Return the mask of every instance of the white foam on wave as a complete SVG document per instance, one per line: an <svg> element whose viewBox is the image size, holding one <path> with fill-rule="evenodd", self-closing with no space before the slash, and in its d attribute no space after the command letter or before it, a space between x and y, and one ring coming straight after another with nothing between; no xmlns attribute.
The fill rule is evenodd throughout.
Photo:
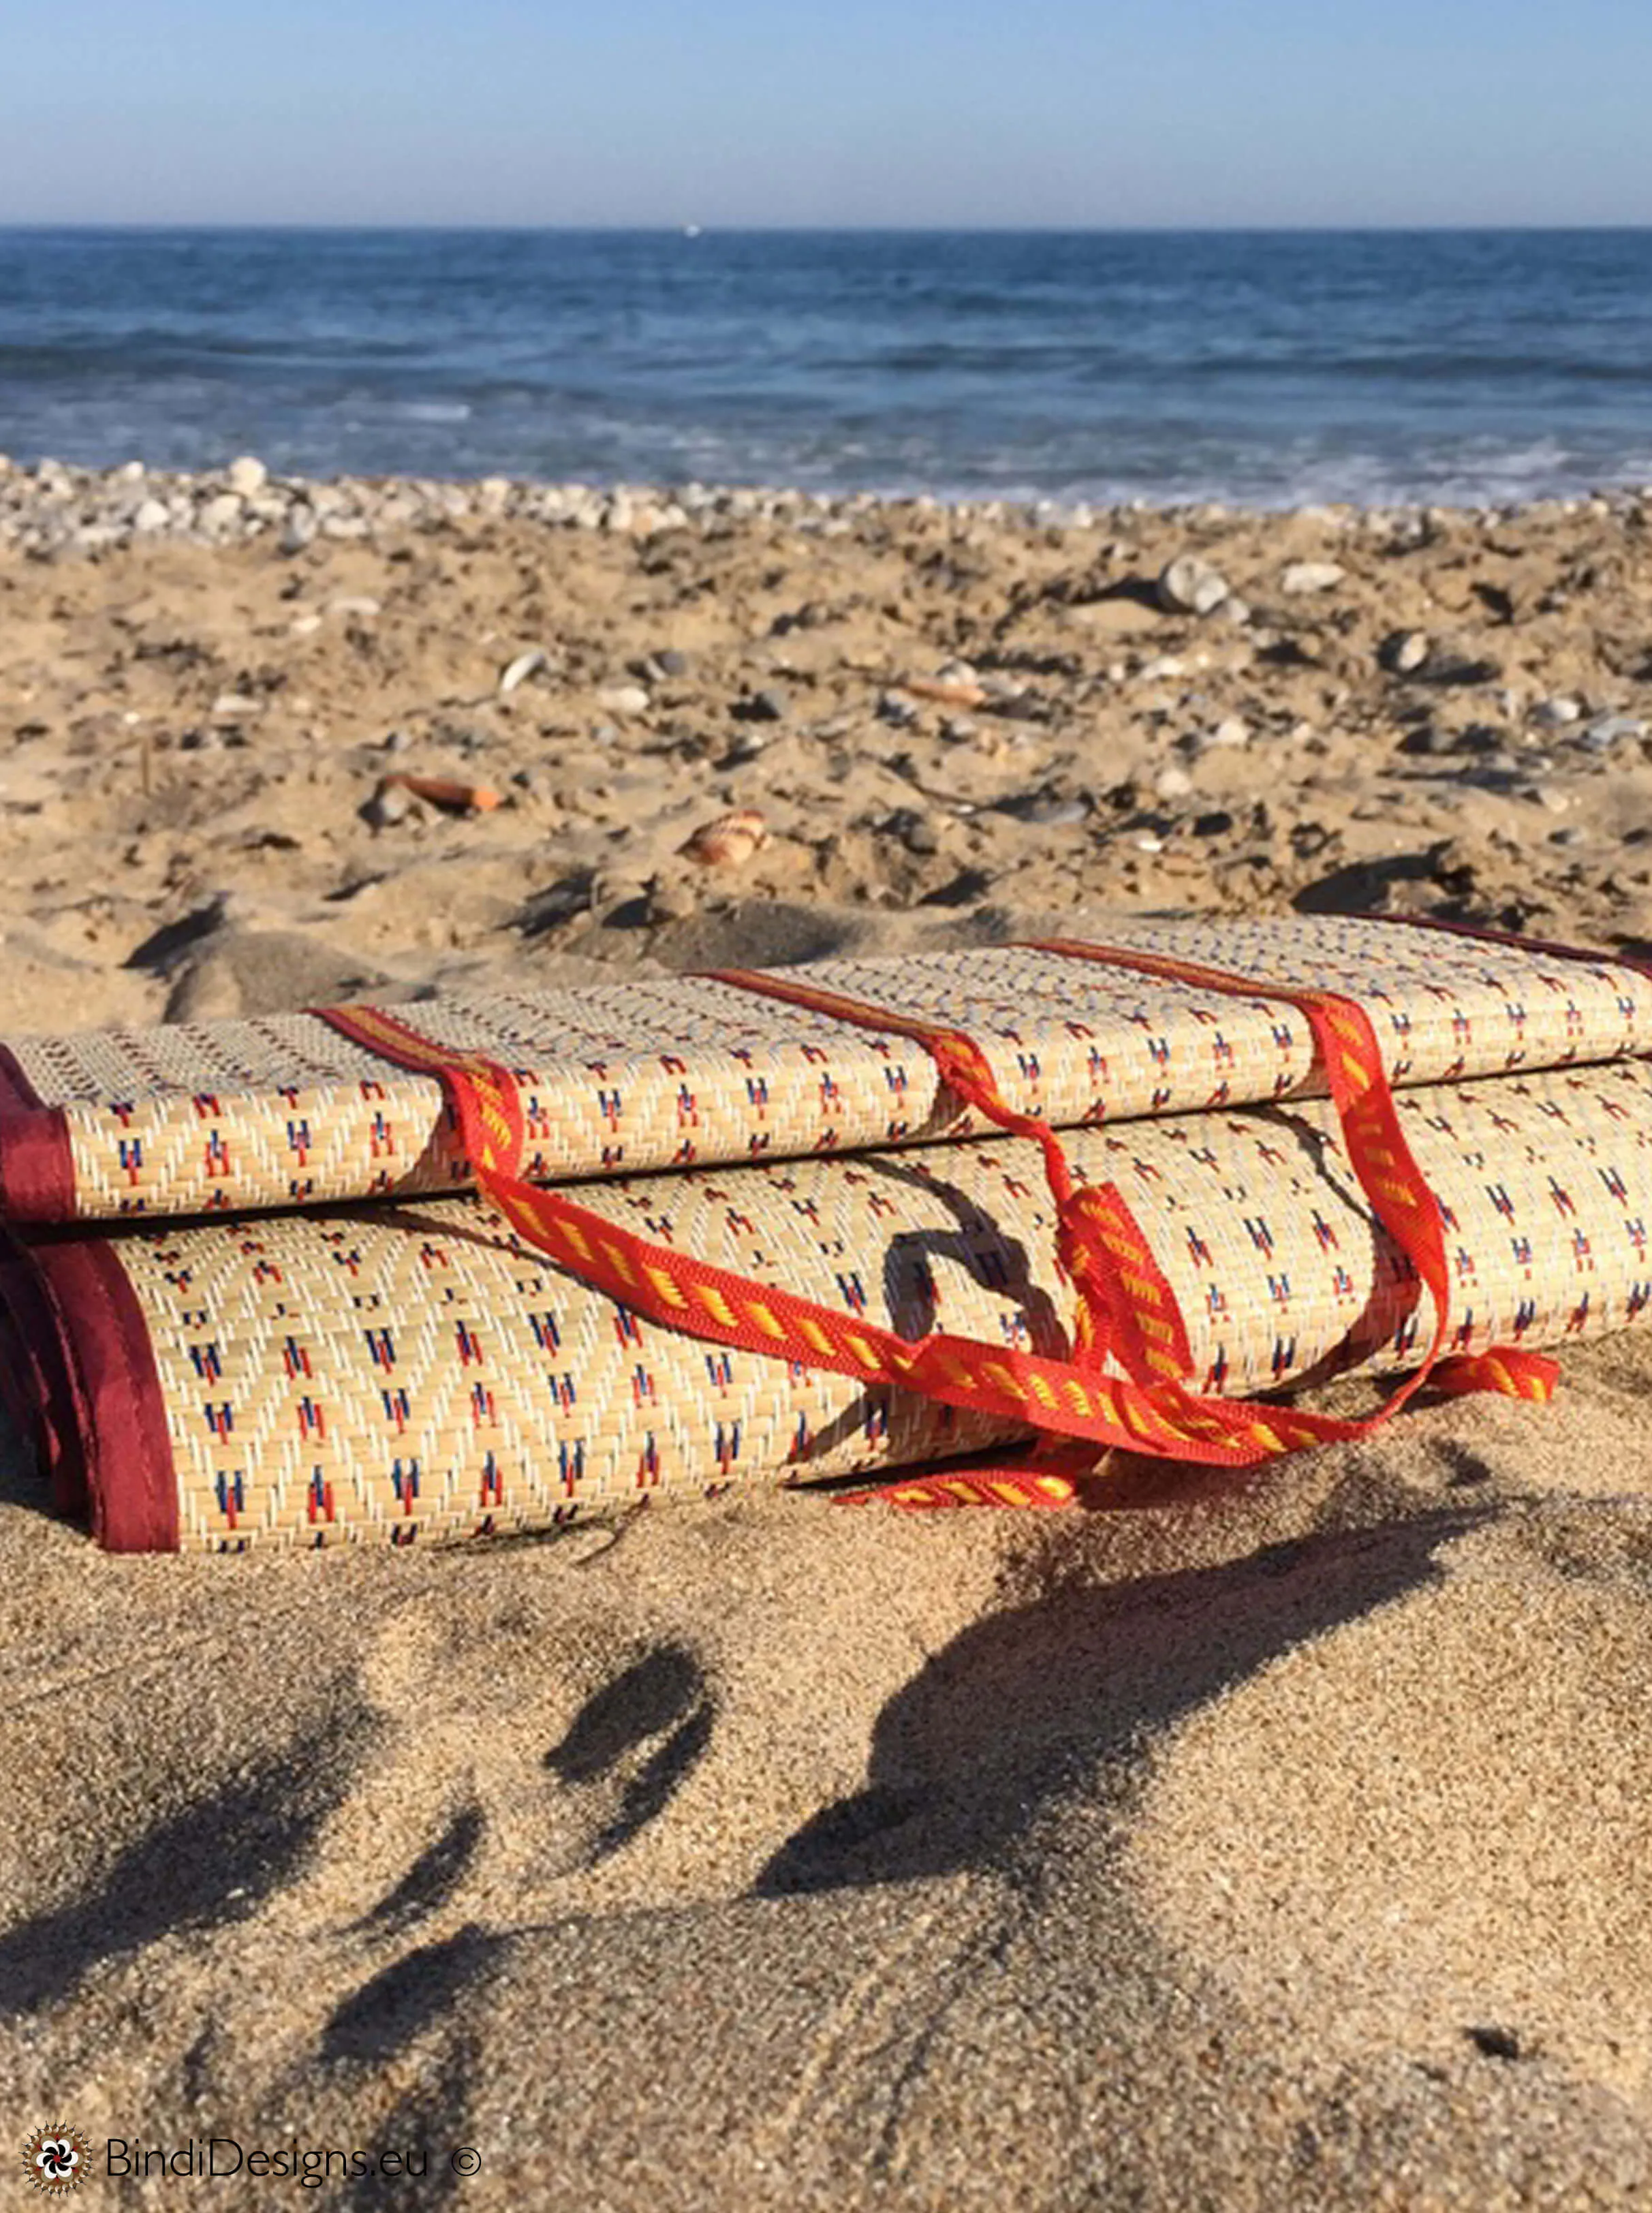
<svg viewBox="0 0 1652 2213"><path fill-rule="evenodd" d="M1268 511L1341 503L1363 508L1423 505L1450 507L1510 507L1549 498L1581 497L1598 489L1645 483L1652 472L1652 453L1631 449L1612 455L1582 453L1553 438L1507 445L1479 440L1405 454L1365 451L1332 453L1260 448L1187 473L1123 469L1074 478L1062 484L1058 497L1106 505L1139 500L1152 505L1218 503Z"/></svg>

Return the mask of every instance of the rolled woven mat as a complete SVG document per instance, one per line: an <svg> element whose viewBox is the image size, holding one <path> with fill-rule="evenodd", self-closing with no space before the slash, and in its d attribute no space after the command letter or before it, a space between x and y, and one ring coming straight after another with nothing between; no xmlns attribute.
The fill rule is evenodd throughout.
<svg viewBox="0 0 1652 2213"><path fill-rule="evenodd" d="M814 966L763 978L674 977L576 991L442 999L375 1018L368 1010L14 1040L0 1050L0 1213L15 1223L291 1208L351 1198L451 1192L475 1180L436 1064L479 1055L510 1070L521 1097L524 1175L548 1180L969 1137L991 1123L945 1088L920 1033L954 1030L972 1039L1008 1106L1064 1127L1323 1093L1326 1078L1304 1012L1269 986L1315 986L1345 993L1369 1009L1389 1079L1400 1085L1610 1059L1652 1048L1652 980L1602 956L1477 940L1375 921L1288 918L1270 922L1131 923L1119 942L1155 962L1150 973L1075 957L1070 949L1019 945ZM1238 998L1178 970L1192 962L1269 980Z"/></svg>
<svg viewBox="0 0 1652 2213"><path fill-rule="evenodd" d="M637 1298L599 1289L600 1251L581 1278L524 1242L489 1202L470 1198L41 1238L3 1270L14 1412L33 1426L65 1509L88 1506L101 1541L117 1549L229 1550L535 1530L670 1490L878 1476L1027 1439L1027 1407L1057 1440L1129 1442L1147 1398L1120 1395L1131 1339L1076 1358L1072 1286L1055 1259L1060 1222L1038 1141L1007 1136L897 1152L684 1171L579 1186L566 1235L600 1247L607 1226ZM1076 1133L1066 1149L1082 1189L1118 1191L1151 1250L1133 1295L1138 1319L1169 1297L1184 1328L1187 1391L1238 1394L1344 1371L1414 1368L1436 1325L1401 1211L1384 1228L1344 1149L1347 1100L1167 1117ZM1519 1363L1526 1348L1621 1326L1652 1302L1652 1070L1627 1058L1603 1066L1441 1084L1398 1095L1398 1124L1434 1199L1452 1354ZM1186 1458L1251 1456L1310 1435L1289 1410L1254 1410L1243 1430L1208 1429L1169 1399ZM688 1329L656 1318L691 1295L707 1304Z"/></svg>

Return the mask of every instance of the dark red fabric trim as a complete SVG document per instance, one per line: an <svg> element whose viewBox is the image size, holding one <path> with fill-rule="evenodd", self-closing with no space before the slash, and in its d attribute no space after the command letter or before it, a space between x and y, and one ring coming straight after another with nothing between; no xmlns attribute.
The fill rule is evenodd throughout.
<svg viewBox="0 0 1652 2213"><path fill-rule="evenodd" d="M1600 967L1625 967L1642 977L1652 977L1652 963L1616 953L1528 936L1441 918L1406 912L1374 914L1357 918L1443 933L1475 942L1503 947L1529 954L1534 954Z"/></svg>
<svg viewBox="0 0 1652 2213"><path fill-rule="evenodd" d="M34 1360L58 1503L66 1511L88 1512L94 1536L112 1552L176 1552L179 1545L175 1469L164 1399L143 1314L113 1245L103 1238L42 1242L27 1251L39 1301L31 1317L27 1293L21 1303Z"/></svg>
<svg viewBox="0 0 1652 2213"><path fill-rule="evenodd" d="M7 1046L0 1044L0 1115L8 1115L20 1112L36 1112L45 1109L45 1102L27 1075L14 1052Z"/></svg>
<svg viewBox="0 0 1652 2213"><path fill-rule="evenodd" d="M12 1222L63 1222L73 1217L75 1185L72 1155L64 1112L44 1103L12 1051L0 1045L0 1211Z"/></svg>
<svg viewBox="0 0 1652 2213"><path fill-rule="evenodd" d="M84 1518L87 1503L82 1424L60 1326L32 1253L0 1224L0 1397L9 1421L34 1448L38 1472L48 1485L58 1509L70 1518Z"/></svg>

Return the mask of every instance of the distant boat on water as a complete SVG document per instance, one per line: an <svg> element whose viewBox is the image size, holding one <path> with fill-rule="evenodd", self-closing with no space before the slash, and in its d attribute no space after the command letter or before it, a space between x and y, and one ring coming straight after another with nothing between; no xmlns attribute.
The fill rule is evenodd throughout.
<svg viewBox="0 0 1652 2213"><path fill-rule="evenodd" d="M697 239L702 235L702 226L697 223L688 223L682 226L682 235L686 239Z"/></svg>

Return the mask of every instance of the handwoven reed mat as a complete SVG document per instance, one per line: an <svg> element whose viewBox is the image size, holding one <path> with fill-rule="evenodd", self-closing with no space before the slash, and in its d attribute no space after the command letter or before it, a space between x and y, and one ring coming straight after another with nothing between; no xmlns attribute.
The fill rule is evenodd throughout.
<svg viewBox="0 0 1652 2213"><path fill-rule="evenodd" d="M448 1539L541 1527L669 1490L883 1472L1005 1442L984 1418L646 1323L515 1244L474 1198L47 1241L9 1271L13 1396L31 1399L64 1504L87 1497L105 1543L130 1550ZM1405 1367L1427 1325L1404 1262L1371 1222L1326 1105L1202 1114L1077 1134L1070 1152L1082 1175L1119 1182L1187 1318L1200 1387L1238 1394L1348 1368ZM917 1338L932 1328L1061 1356L1069 1303L1052 1258L1050 1203L1034 1147L1003 1138L887 1155L692 1172L583 1186L580 1199L633 1231ZM1401 1095L1409 1143L1445 1211L1455 1350L1590 1336L1635 1319L1652 1299L1652 1070L1628 1061L1604 1068L1442 1086Z"/></svg>
<svg viewBox="0 0 1652 2213"><path fill-rule="evenodd" d="M436 1078L396 1065L308 1014L259 1021L18 1039L0 1049L0 1211L13 1222L284 1209L357 1198L450 1192L472 1180ZM935 1066L921 1046L706 978L672 977L576 991L448 998L395 1009L398 1017L444 1052L484 1053L516 1073L527 1123L526 1175L538 1181L870 1148L978 1135L984 1125L941 1094ZM964 1031L981 1046L1008 1104L1066 1127L1322 1092L1309 1025L1297 1009L1259 991L1245 999L1013 945L815 966L786 973L816 987ZM1391 1079L1400 1085L1609 1059L1652 1047L1652 981L1618 964L1357 919L1286 918L1263 922L1121 924L1118 944L1358 998L1370 1013Z"/></svg>

